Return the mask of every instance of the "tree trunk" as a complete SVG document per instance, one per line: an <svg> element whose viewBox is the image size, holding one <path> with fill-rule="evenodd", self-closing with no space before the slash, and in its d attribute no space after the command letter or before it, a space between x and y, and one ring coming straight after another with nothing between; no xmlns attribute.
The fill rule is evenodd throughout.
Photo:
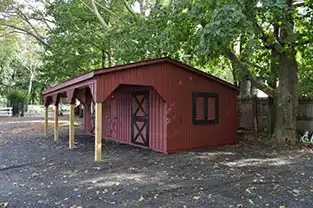
<svg viewBox="0 0 313 208"><path fill-rule="evenodd" d="M279 85L276 91L276 100L274 101L276 105L276 110L275 111L276 115L274 135L273 135L278 141L287 142L296 142L296 120L298 104L297 89L298 83L298 79L297 75L298 71L298 65L296 59L295 40L293 16L292 10L293 0L286 0L286 4L287 8L284 15L284 20L281 24L280 29L276 28L276 34L275 32L276 39L283 47L283 51L279 53L278 58L279 80Z"/></svg>
<svg viewBox="0 0 313 208"><path fill-rule="evenodd" d="M239 96L242 97L251 97L252 93L251 95L251 81L246 79L247 80L242 80L240 83L240 92Z"/></svg>
<svg viewBox="0 0 313 208"><path fill-rule="evenodd" d="M297 89L298 77L297 78L298 66L295 57L295 51L291 49L279 55L279 85L276 90L277 90L274 102L275 102L275 111L276 115L275 124L274 136L278 141L287 142L292 142L296 141L296 119L298 103L297 93Z"/></svg>
<svg viewBox="0 0 313 208"><path fill-rule="evenodd" d="M275 111L274 98L270 97L268 97L268 124L267 126L268 132L271 136L274 132L275 124Z"/></svg>
<svg viewBox="0 0 313 208"><path fill-rule="evenodd" d="M273 47L271 50L271 70L272 78L271 76L268 80L269 87L270 86L274 89L276 89L277 81L277 76L279 72L279 67L278 62L279 58L278 53L276 47ZM274 98L276 101L276 98L270 97L268 97L268 126L267 126L269 135L270 134L273 135L275 126L275 122L276 116L275 111L275 107Z"/></svg>
<svg viewBox="0 0 313 208"><path fill-rule="evenodd" d="M30 100L31 96L32 89L33 77L33 73L34 72L30 71L31 75L30 73L29 87L28 85L27 100L28 104L32 103L31 102L31 98Z"/></svg>

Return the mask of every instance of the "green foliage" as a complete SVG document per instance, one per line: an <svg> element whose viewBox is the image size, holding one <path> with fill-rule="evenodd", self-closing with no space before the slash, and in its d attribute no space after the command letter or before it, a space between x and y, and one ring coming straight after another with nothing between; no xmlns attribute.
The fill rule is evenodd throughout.
<svg viewBox="0 0 313 208"><path fill-rule="evenodd" d="M313 95L313 37L313 27L312 23L313 13L313 1L305 1L305 6L298 8L298 14L295 19L297 26L296 28L297 32L297 42L299 43L297 46L297 58L299 65L299 92L303 94L309 95Z"/></svg>
<svg viewBox="0 0 313 208"><path fill-rule="evenodd" d="M50 35L48 43L49 46L45 55L45 66L42 71L46 79L46 83L57 83L81 74L93 68L100 66L100 60L96 61L96 56L100 57L101 46L102 38L100 30L100 26L96 19L91 12L87 10L83 4L79 1L71 0L73 1L56 1L48 8L49 13L55 18L56 25Z"/></svg>
<svg viewBox="0 0 313 208"><path fill-rule="evenodd" d="M101 49L105 49L106 60L105 65L108 66L108 57L111 56L113 64L121 64L148 59L167 56L184 62L211 72L223 78L227 77L227 80L232 80L231 73L228 66L215 65L216 60L208 59L202 52L199 44L200 38L199 34L197 33L199 21L195 17L190 18L188 8L186 11L185 4L189 1L184 1L171 5L166 2L150 8L150 14L146 16L137 15L133 16L128 13L121 2L110 6L110 16L102 10L102 15L109 24L106 30L104 30L94 14L82 1L78 0L65 1L56 1L49 9L49 14L53 16L56 22L56 26L50 36L48 52L45 56L45 66L42 71L46 78L46 83L53 84L79 75L101 66ZM189 9L193 8L190 3Z"/></svg>
<svg viewBox="0 0 313 208"><path fill-rule="evenodd" d="M8 37L0 40L0 78L1 76L0 85L0 97L5 98L12 88L15 89L19 89L28 90L29 95L28 95L30 103L35 103L41 100L40 95L41 90L42 92L43 86L41 80L35 78L39 75L37 71L40 66L41 68L41 58L38 53L36 43L35 45L31 42L25 42L21 41L18 37Z"/></svg>
<svg viewBox="0 0 313 208"><path fill-rule="evenodd" d="M43 28L45 18L40 9L34 7L34 2L24 2L12 0L8 0L1 4L0 11L0 74L1 78L0 83L0 96L1 102L5 102L4 98L9 94L11 89L21 90L25 90L28 98L27 102L34 103L38 103L41 99L40 93L43 88L42 81L36 78L39 75L38 70L42 65L42 44L45 44L45 37L46 31L44 26ZM43 2L37 1L36 6L43 6Z"/></svg>
<svg viewBox="0 0 313 208"><path fill-rule="evenodd" d="M0 51L0 78L1 76L0 84L0 95L5 95L7 92L9 86L10 88L13 78L14 80L16 72L15 70L17 63L16 64L17 52L17 47L15 43L7 40L1 40L0 38L0 46L1 44Z"/></svg>
<svg viewBox="0 0 313 208"><path fill-rule="evenodd" d="M34 56L34 59L39 61L36 67L32 89L29 96L36 100L40 100L40 91L47 87L101 67L101 51L105 51L105 67L109 66L165 56L173 58L213 74L223 79L232 81L243 78L233 77L240 74L234 72L234 67L225 54L228 50L234 51L240 59L258 79L267 83L275 83L278 78L276 66L278 60L272 56L272 52L266 46L275 45L277 52L281 54L288 49L288 45L296 44L297 58L299 66L299 89L301 93L309 94L313 92L312 81L312 45L313 39L312 14L313 2L307 0L299 7L293 10L294 26L285 24L284 15L287 8L285 0L274 1L270 0L215 0L211 1L201 0L159 1L155 0L141 1L128 1L121 0L111 1L97 0L96 5L107 26L101 25L88 0L63 0L41 2L46 7L42 11L29 7L25 15L30 19L35 18L40 20L37 30L40 39L38 43L44 45L45 51L30 52L41 56ZM0 75L5 78L0 82L0 89L1 95L7 93L7 86L27 89L29 85L29 61L25 61L25 52L19 49L21 45L21 39L16 36L10 36L11 42L4 39L0 47ZM295 36L285 40L287 46L283 47L279 44L275 35L274 24L283 29L279 33L295 28ZM5 21L21 26L26 25L24 28L35 34L34 30L18 15ZM24 11L20 4L14 4L22 8L15 10L10 7L14 1L7 1L1 5L0 12L4 11ZM0 34L8 33L8 28L0 27ZM238 51L233 50L235 45L239 45ZM134 10L134 4L139 5L138 10ZM43 56L43 65L40 64Z"/></svg>
<svg viewBox="0 0 313 208"><path fill-rule="evenodd" d="M313 54L313 50L312 46L308 46L307 48L303 50L301 54L299 53L298 52L299 71L299 78L300 76L299 83L299 92L306 95L313 95L313 58L312 60Z"/></svg>
<svg viewBox="0 0 313 208"><path fill-rule="evenodd" d="M21 90L14 90L10 92L7 95L7 100L12 103L21 103L26 101L27 100L27 96L25 92Z"/></svg>

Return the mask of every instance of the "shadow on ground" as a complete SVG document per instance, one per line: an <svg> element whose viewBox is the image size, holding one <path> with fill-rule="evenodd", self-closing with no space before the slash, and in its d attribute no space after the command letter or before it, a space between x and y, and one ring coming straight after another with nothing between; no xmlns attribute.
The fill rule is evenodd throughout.
<svg viewBox="0 0 313 208"><path fill-rule="evenodd" d="M77 146L72 150L68 150L67 131L66 127L61 128L60 141L54 143L52 135L46 137L42 137L42 124L38 122L28 122L32 119L27 119L22 122L15 122L13 129L29 129L21 132L12 131L0 134L0 202L8 202L8 207L127 207L234 207L241 204L245 207L312 207L313 201L313 194L312 153L298 149L290 150L267 148L261 148L256 145L240 145L217 148L203 151L185 152L166 155L148 150L112 142L104 141L103 150L103 162L99 164L93 162L94 138L84 134L78 128L75 140ZM0 122L0 131L4 131L9 122ZM29 127L35 123L39 126L34 129Z"/></svg>

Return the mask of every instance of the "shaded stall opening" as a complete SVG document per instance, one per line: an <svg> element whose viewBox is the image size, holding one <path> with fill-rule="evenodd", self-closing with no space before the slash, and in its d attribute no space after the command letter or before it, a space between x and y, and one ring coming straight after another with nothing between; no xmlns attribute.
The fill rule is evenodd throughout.
<svg viewBox="0 0 313 208"><path fill-rule="evenodd" d="M161 152L166 151L166 103L156 91L153 87L140 85L119 85L105 100L103 103L103 122L102 127L103 131L102 134L103 138L146 148L150 148Z"/></svg>

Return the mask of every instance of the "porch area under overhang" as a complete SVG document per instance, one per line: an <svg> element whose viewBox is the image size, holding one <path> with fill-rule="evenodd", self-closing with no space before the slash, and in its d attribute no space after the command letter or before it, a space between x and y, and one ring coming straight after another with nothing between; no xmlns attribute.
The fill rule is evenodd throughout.
<svg viewBox="0 0 313 208"><path fill-rule="evenodd" d="M83 106L83 124L84 132L95 136L95 141L94 160L99 163L102 159L102 139L113 140L121 143L125 143L144 148L149 148L153 150L165 153L167 144L166 137L167 126L166 124L167 108L164 98L159 94L159 90L154 86L148 85L152 82L130 79L132 78L120 79L112 78L112 73L99 76L94 71L43 91L44 104L45 108L45 119L44 135L48 136L48 105L54 105L54 128L53 132L55 141L59 141L59 106L61 100L69 105L69 129L68 148L73 149L75 140L74 117L75 104L77 99Z"/></svg>
<svg viewBox="0 0 313 208"><path fill-rule="evenodd" d="M69 106L69 137L68 139L69 149L73 149L74 145L75 131L74 127L75 105L77 99L82 104L84 109L83 122L84 130L85 132L94 133L95 137L95 161L100 163L102 152L102 102L96 102L95 92L96 84L96 80L94 76L94 71L84 75L65 82L59 85L55 86L43 91L44 104L45 108L44 124L44 135L47 136L48 134L48 109L49 105L54 105L54 129L53 133L55 142L59 140L59 109L60 101L63 97Z"/></svg>

